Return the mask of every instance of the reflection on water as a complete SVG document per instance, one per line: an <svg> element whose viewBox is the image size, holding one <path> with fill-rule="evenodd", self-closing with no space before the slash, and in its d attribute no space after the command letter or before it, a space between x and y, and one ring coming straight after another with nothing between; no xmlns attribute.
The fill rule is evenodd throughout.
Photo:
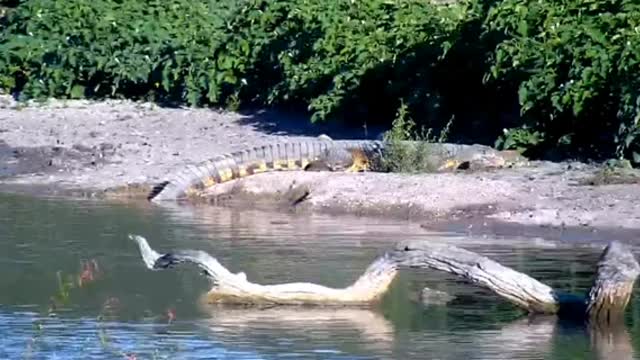
<svg viewBox="0 0 640 360"><path fill-rule="evenodd" d="M640 335L637 296L630 306L627 329L586 329L557 322L554 317L525 319L520 312L485 291L459 282L447 274L422 271L403 272L381 304L372 308L256 307L222 307L199 304L200 297L210 286L195 268L182 267L174 271L154 272L144 269L135 244L126 238L128 233L144 234L156 249L196 248L210 252L234 272L244 271L252 282L269 283L305 280L339 288L355 280L372 260L397 240L412 238L453 243L477 251L564 290L583 293L589 287L600 248L558 246L550 242L515 239L507 244L501 239L473 239L429 234L415 225L381 220L228 210L205 207L161 208L149 205L111 205L88 201L46 200L0 194L0 358L101 358L260 359L290 358L301 359L632 359ZM446 291L456 298L446 306L420 306L417 295L424 286Z"/></svg>

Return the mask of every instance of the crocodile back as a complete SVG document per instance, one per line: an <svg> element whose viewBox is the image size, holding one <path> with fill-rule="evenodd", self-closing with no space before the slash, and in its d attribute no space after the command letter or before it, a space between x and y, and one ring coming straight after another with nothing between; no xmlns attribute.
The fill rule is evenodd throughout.
<svg viewBox="0 0 640 360"><path fill-rule="evenodd" d="M200 164L190 164L180 171L172 174L169 179L154 186L147 198L154 201L171 200L200 195L206 189L215 185L259 173L274 171L304 170L310 163L321 160L338 167L342 164L348 165L353 162L353 149L359 150L368 157L380 152L382 148L382 143L378 141L359 140L355 141L345 140L316 139L305 141L276 143L219 155Z"/></svg>

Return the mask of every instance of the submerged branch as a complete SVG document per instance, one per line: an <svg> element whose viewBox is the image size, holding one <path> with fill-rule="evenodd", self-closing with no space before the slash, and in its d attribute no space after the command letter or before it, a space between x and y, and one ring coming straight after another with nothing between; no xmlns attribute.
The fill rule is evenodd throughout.
<svg viewBox="0 0 640 360"><path fill-rule="evenodd" d="M397 244L393 257L399 265L437 270L454 274L479 286L490 290L514 304L530 312L545 313L557 313L559 295L550 287L524 274L502 265L488 258L467 250L448 245L442 245L421 241L410 241Z"/></svg>
<svg viewBox="0 0 640 360"><path fill-rule="evenodd" d="M610 243L605 249L598 264L596 279L587 297L578 296L561 293L529 276L502 265L488 258L472 252L452 246L438 245L423 241L400 242L391 256L399 265L438 270L454 274L472 283L492 291L513 304L532 313L546 313L594 321L604 324L619 322L629 301L635 281L640 273L640 266L631 252L625 245L617 242Z"/></svg>
<svg viewBox="0 0 640 360"><path fill-rule="evenodd" d="M143 259L148 268L154 270L170 268L180 263L189 262L198 265L212 282L214 287L206 294L209 303L274 304L285 304L348 305L372 303L380 299L396 276L398 266L424 268L447 272L491 291L515 305L531 313L557 314L561 317L592 321L604 326L620 323L629 300L636 280L640 273L640 266L629 249L621 243L613 242L606 247L598 263L595 282L587 296L578 296L561 293L533 278L476 253L453 246L435 244L425 241L401 242L390 252L376 259L356 282L349 287L337 289L311 283L292 283L264 285L249 282L244 273L233 274L210 255L202 251L186 250L163 254L154 251L143 237L130 235L131 239L137 242Z"/></svg>
<svg viewBox="0 0 640 360"><path fill-rule="evenodd" d="M350 304L365 304L372 303L380 299L397 275L397 266L386 254L373 262L356 282L346 288L331 288L316 284L303 282L268 285L257 284L248 281L244 273L232 273L218 262L215 258L203 251L185 250L164 254L160 254L151 248L144 237L135 235L129 235L138 245L145 264L150 270L157 270L170 268L178 264L188 262L197 265L212 282L213 286L207 294L207 300L211 303L270 304L286 304L297 305L308 304L327 305Z"/></svg>

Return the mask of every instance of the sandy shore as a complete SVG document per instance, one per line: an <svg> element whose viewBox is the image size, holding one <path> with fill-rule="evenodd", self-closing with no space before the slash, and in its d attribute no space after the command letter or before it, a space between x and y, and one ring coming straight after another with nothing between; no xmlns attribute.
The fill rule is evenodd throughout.
<svg viewBox="0 0 640 360"><path fill-rule="evenodd" d="M0 183L6 191L15 185L44 186L49 189L81 189L97 193L106 189L132 183L152 184L165 179L166 175L188 164L195 164L221 153L287 139L302 139L326 133L335 138L363 138L363 132L332 128L311 128L305 118L282 117L269 113L243 115L206 109L170 109L148 104L119 101L92 102L82 101L56 101L43 105L19 106L9 97L0 97ZM530 167L471 173L409 175L405 174L364 173L357 174L288 172L260 174L214 188L211 193L221 199L232 193L237 201L227 202L247 206L257 200L283 198L294 189L303 189L310 194L295 207L303 210L394 217L430 224L455 221L472 224L496 221L507 223L561 228L565 227L640 230L640 184L581 186L578 181L592 176L599 168L579 163L534 162Z"/></svg>

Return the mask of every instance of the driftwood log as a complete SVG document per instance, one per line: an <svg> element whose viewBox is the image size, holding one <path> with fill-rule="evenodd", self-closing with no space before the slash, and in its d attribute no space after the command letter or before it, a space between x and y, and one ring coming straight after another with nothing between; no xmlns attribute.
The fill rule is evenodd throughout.
<svg viewBox="0 0 640 360"><path fill-rule="evenodd" d="M191 263L200 267L213 284L206 296L208 303L263 304L298 305L308 304L319 305L346 305L369 304L378 301L387 290L397 274L397 267L394 261L386 254L375 261L365 270L364 274L348 287L336 289L310 283L291 283L268 285L263 285L249 282L244 273L232 273L209 254L203 251L189 250L178 251L161 255L152 249L148 244L145 238L135 235L129 235L130 239L136 241L147 268L154 270L166 269L181 263Z"/></svg>
<svg viewBox="0 0 640 360"><path fill-rule="evenodd" d="M533 278L473 252L448 245L435 244L424 241L401 242L391 251L375 260L353 284L344 288L335 289L311 283L292 283L268 285L256 284L248 281L244 273L232 273L218 262L215 258L203 251L185 250L160 255L150 247L145 238L135 235L128 236L137 243L146 267L153 270L167 269L181 263L190 262L200 267L213 284L206 296L209 303L271 304L294 305L308 304L325 305L343 305L370 304L379 301L396 277L399 267L422 268L442 271L454 274L474 284L492 291L513 304L533 314L555 314L565 318L577 318L607 326L621 322L632 293L635 281L640 273L640 266L628 247L618 242L612 242L605 249L597 265L595 281L587 296L578 296L559 292Z"/></svg>
<svg viewBox="0 0 640 360"><path fill-rule="evenodd" d="M590 290L586 300L588 317L593 320L599 323L604 323L608 322L612 319L622 317L625 309L630 299L636 279L640 273L640 267L633 254L628 248L617 242L613 242L606 247L597 265L597 272L594 284Z"/></svg>
<svg viewBox="0 0 640 360"><path fill-rule="evenodd" d="M434 244L423 241L412 241L398 243L391 257L401 266L438 270L454 274L474 284L492 291L517 306L531 313L554 314L569 318L579 318L604 324L620 322L630 298L634 284L640 272L640 266L628 247L618 242L612 242L605 248L598 263L594 284L586 297L559 292L529 276L502 265L486 257L454 246Z"/></svg>

